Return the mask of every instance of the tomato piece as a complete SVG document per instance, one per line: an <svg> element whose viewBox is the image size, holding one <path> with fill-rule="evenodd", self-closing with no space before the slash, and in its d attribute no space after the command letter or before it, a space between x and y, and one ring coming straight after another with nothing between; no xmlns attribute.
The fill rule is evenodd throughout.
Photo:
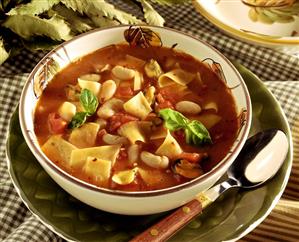
<svg viewBox="0 0 299 242"><path fill-rule="evenodd" d="M167 108L175 109L174 108L173 104L169 101L167 100L162 103L158 104L158 108L159 110Z"/></svg>
<svg viewBox="0 0 299 242"><path fill-rule="evenodd" d="M108 130L111 132L115 131L121 126L126 123L131 121L135 121L139 120L138 118L133 116L126 113L124 113L120 112L115 114L111 117L110 118L108 124Z"/></svg>
<svg viewBox="0 0 299 242"><path fill-rule="evenodd" d="M68 123L64 120L56 113L50 113L48 116L48 125L50 133L55 134L60 134L64 133Z"/></svg>
<svg viewBox="0 0 299 242"><path fill-rule="evenodd" d="M106 133L107 135L107 131L104 129L102 129L98 131L97 135L98 139L102 140L102 138Z"/></svg>
<svg viewBox="0 0 299 242"><path fill-rule="evenodd" d="M170 101L166 99L165 98L161 93L160 93L156 95L156 99L158 103L158 107L157 105L158 110L165 109L165 108L169 108L174 109L174 107L171 101Z"/></svg>
<svg viewBox="0 0 299 242"><path fill-rule="evenodd" d="M134 93L131 87L129 86L121 86L123 87L118 87L116 92L115 96L121 98L126 98L131 97L135 94Z"/></svg>
<svg viewBox="0 0 299 242"><path fill-rule="evenodd" d="M187 160L192 163L197 163L204 158L206 158L208 156L207 153L192 153L182 152L181 154L176 157L179 159L183 159Z"/></svg>
<svg viewBox="0 0 299 242"><path fill-rule="evenodd" d="M111 122L109 126L109 131L112 132L117 130L122 124L121 122Z"/></svg>

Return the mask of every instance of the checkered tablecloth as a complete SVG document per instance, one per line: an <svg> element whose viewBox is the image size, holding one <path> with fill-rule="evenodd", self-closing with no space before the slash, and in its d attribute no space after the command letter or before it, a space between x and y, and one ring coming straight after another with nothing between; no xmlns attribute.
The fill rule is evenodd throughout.
<svg viewBox="0 0 299 242"><path fill-rule="evenodd" d="M264 222L253 231L242 239L242 241L299 241L299 58L278 52L270 49L254 46L234 39L224 34L197 13L191 5L171 7L158 7L159 12L165 17L166 26L174 28L199 38L214 46L232 60L236 60L245 66L261 78L279 101L287 117L292 131L294 146L294 162L291 176L287 188L278 204ZM24 241L62 241L62 239L47 228L25 207L13 186L7 170L5 151L5 141L10 117L16 106L26 77L31 70L44 54L40 53L32 54L24 50L20 55L10 60L0 67L0 183L0 240L5 242Z"/></svg>

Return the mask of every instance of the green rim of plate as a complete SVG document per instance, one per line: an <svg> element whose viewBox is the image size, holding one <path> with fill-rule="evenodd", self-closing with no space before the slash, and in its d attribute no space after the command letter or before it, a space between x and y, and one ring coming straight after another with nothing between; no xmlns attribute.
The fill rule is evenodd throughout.
<svg viewBox="0 0 299 242"><path fill-rule="evenodd" d="M88 206L74 198L57 185L42 168L29 149L23 137L19 124L18 111L16 110L11 118L7 142L7 152L9 172L15 187L26 206L50 229L67 240L82 241L127 241L165 216L168 212L153 215L141 216L127 216L108 213ZM246 191L231 190L219 198L188 225L171 238L170 241L212 241L235 240L243 236L255 228L270 212L278 201L284 190L290 174L292 162L291 133L285 115L274 97L254 74L238 63L234 63L247 85L252 100L253 116L251 134L263 129L276 128L283 130L288 135L290 147L288 155L282 167L276 176L264 185L254 190Z"/></svg>

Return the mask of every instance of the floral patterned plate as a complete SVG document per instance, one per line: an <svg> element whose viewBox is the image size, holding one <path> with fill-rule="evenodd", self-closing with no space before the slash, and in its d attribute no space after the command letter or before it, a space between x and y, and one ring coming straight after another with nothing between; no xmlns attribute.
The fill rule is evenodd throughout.
<svg viewBox="0 0 299 242"><path fill-rule="evenodd" d="M269 47L276 48L289 53L299 53L299 0L194 0L193 2L196 9L212 23L227 33L235 37L248 42Z"/></svg>
<svg viewBox="0 0 299 242"><path fill-rule="evenodd" d="M62 237L70 241L127 241L170 212L144 216L125 216L104 212L88 206L72 197L54 182L39 164L29 149L22 135L17 110L13 115L11 120L7 142L7 156L9 171L15 187L26 206L50 229ZM227 193L216 201L187 226L176 234L170 241L211 241L236 240L253 230L271 211L278 201L284 190L290 174L292 163L292 150L290 149L288 156L279 172L274 178L258 189L247 191L241 191L233 190ZM291 145L289 126L281 108L273 96L258 78L242 66L235 64L247 84L251 96L253 107L253 116L251 134L267 128L278 128L284 130L288 136Z"/></svg>

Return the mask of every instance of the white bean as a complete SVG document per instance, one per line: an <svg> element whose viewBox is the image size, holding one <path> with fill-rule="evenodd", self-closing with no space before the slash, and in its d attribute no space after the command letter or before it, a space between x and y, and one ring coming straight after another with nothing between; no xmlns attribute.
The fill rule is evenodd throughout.
<svg viewBox="0 0 299 242"><path fill-rule="evenodd" d="M129 146L128 151L128 159L130 163L133 163L138 161L139 155L139 146L137 144L133 144Z"/></svg>
<svg viewBox="0 0 299 242"><path fill-rule="evenodd" d="M164 156L158 156L146 151L142 151L144 152L141 152L141 160L149 166L154 168L163 169L167 168L169 164L169 160L168 157Z"/></svg>
<svg viewBox="0 0 299 242"><path fill-rule="evenodd" d="M110 145L123 144L121 145L126 144L128 143L128 139L124 137L116 135L106 134L104 134L102 138L104 142Z"/></svg>
<svg viewBox="0 0 299 242"><path fill-rule="evenodd" d="M65 102L59 107L58 111L58 115L59 113L60 117L69 122L72 119L76 112L76 106L73 104L69 102Z"/></svg>
<svg viewBox="0 0 299 242"><path fill-rule="evenodd" d="M154 86L151 86L146 90L145 97L150 105L153 103L155 98L154 97L155 92L156 90Z"/></svg>
<svg viewBox="0 0 299 242"><path fill-rule="evenodd" d="M177 111L182 112L180 113L191 114L197 114L201 112L201 107L196 103L189 101L181 101L177 103L176 103L175 107Z"/></svg>
<svg viewBox="0 0 299 242"><path fill-rule="evenodd" d="M102 77L98 74L86 74L81 76L77 79L79 80L90 81L98 82L101 78Z"/></svg>
<svg viewBox="0 0 299 242"><path fill-rule="evenodd" d="M121 66L115 66L112 70L112 74L116 77L122 80L127 80L132 79L135 75L135 71L131 69Z"/></svg>
<svg viewBox="0 0 299 242"><path fill-rule="evenodd" d="M116 83L112 80L108 80L103 83L102 84L100 91L99 98L101 103L102 103L112 98L116 91L117 85L116 87Z"/></svg>
<svg viewBox="0 0 299 242"><path fill-rule="evenodd" d="M114 98L107 100L98 110L97 113L98 117L106 119L112 116L117 112L121 111L123 109L123 105L124 103L122 100Z"/></svg>

